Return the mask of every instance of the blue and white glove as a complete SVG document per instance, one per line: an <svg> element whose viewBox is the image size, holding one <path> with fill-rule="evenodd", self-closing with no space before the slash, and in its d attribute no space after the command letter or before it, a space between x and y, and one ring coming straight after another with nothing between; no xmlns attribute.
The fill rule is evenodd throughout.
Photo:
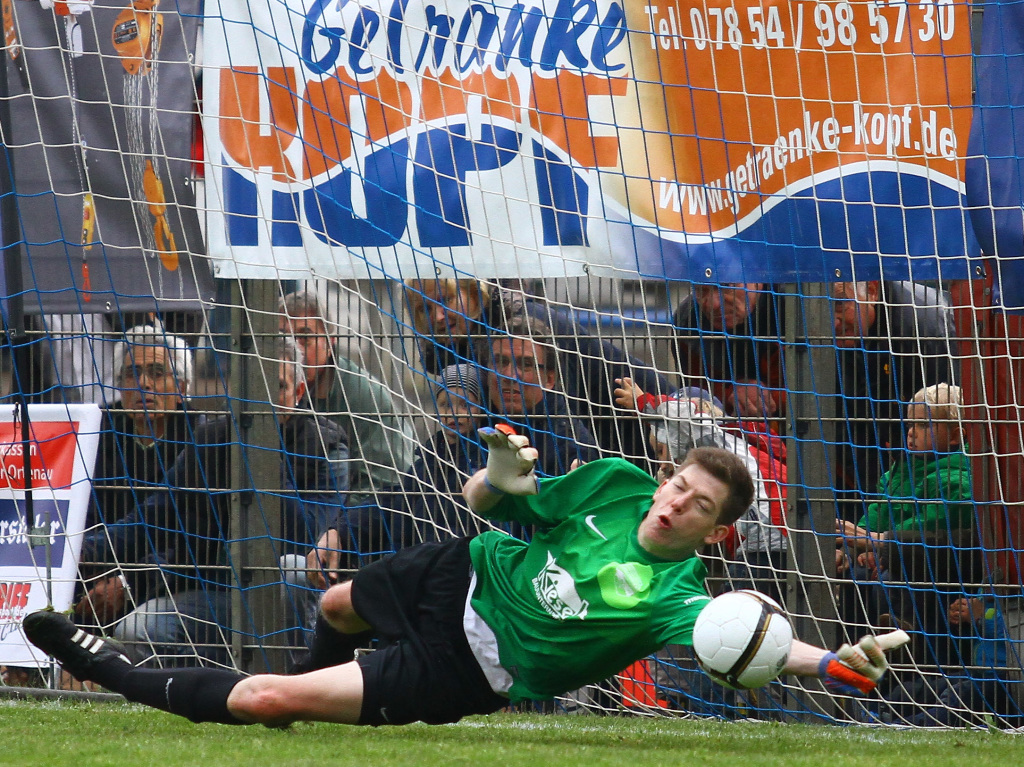
<svg viewBox="0 0 1024 767"><path fill-rule="evenodd" d="M888 668L884 650L899 648L910 640L905 631L897 630L877 637L869 635L862 637L856 645L845 643L835 652L828 652L819 663L819 675L828 689L836 693L861 697L871 693Z"/></svg>
<svg viewBox="0 0 1024 767"><path fill-rule="evenodd" d="M520 496L537 494L539 490L539 483L535 473L535 466L538 459L538 453L536 449L529 446L529 438L516 434L511 428L503 424L497 428L485 427L478 429L478 434L488 447L485 481L489 490L498 495L508 494Z"/></svg>

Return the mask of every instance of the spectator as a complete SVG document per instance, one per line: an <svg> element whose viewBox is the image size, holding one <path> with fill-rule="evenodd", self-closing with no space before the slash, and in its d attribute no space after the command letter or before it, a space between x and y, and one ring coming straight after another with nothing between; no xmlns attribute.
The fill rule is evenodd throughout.
<svg viewBox="0 0 1024 767"><path fill-rule="evenodd" d="M133 327L125 331L123 340L113 346L113 380L118 389L120 403L104 409L96 461L92 476L92 493L85 529L90 530L102 524L115 522L135 509L150 492L167 492L167 475L180 451L190 446L197 419L185 408L193 379L193 357L184 339L168 333L158 324ZM92 582L93 591L89 598L79 599L75 607L77 617L83 621L92 616L91 600L103 601L106 590L120 588L121 580L107 578L108 565L97 566L84 560L79 563L83 581Z"/></svg>
<svg viewBox="0 0 1024 767"><path fill-rule="evenodd" d="M92 482L93 496L87 523L90 528L101 522L113 522L132 511L151 492L166 488L166 475L181 450L191 443L196 421L186 407L193 380L193 357L183 338L167 333L157 325L142 325L128 329L115 351L115 380L120 391L120 404L106 408L103 413L103 425Z"/></svg>
<svg viewBox="0 0 1024 767"><path fill-rule="evenodd" d="M853 574L856 581L880 579L884 587L878 612L890 612L900 621L916 625L934 637L936 661L941 665L949 661L952 654L945 617L949 603L939 584L959 580L968 569L967 560L954 563L950 537L954 535L968 552L975 524L972 496L971 466L962 444L960 421L961 394L958 386L940 383L917 391L907 409L906 453L899 456L878 484L878 497L857 524L842 520L837 520L838 544L859 551ZM881 544L889 550L882 556ZM907 587L897 587L897 583L911 584ZM933 584L928 589L922 582Z"/></svg>
<svg viewBox="0 0 1024 767"><path fill-rule="evenodd" d="M904 443L900 418L901 404L922 387L943 382L953 382L955 378L948 340L952 329L951 313L946 299L935 289L910 282L837 283L833 288L836 342L839 367L839 390L842 396L841 422L846 423L846 432L836 436L839 444L837 490L854 492L859 502L860 494L876 488L885 466L889 464L888 453ZM856 518L860 514L844 505L840 515L847 519Z"/></svg>
<svg viewBox="0 0 1024 767"><path fill-rule="evenodd" d="M405 289L412 316L415 337L424 373L437 376L447 366L469 362L476 362L474 345L477 339L486 338L495 322L500 323L500 293L494 290L485 282L469 279L407 280Z"/></svg>
<svg viewBox="0 0 1024 767"><path fill-rule="evenodd" d="M874 568L872 545L881 543L894 532L947 533L951 530L968 529L974 525L970 462L964 451L960 421L961 396L960 387L943 383L927 387L916 392L906 414L907 433L905 454L900 456L878 484L879 500L868 505L867 511L857 524L842 520L836 521L841 543L849 543L863 552L858 564Z"/></svg>
<svg viewBox="0 0 1024 767"><path fill-rule="evenodd" d="M192 646L200 656L221 664L228 662L224 632L229 624L230 597L225 547L231 491L231 462L232 426L226 417L203 424L195 433L195 449L182 451L168 475L169 492L152 492L143 503L119 521L87 535L83 545L83 560L134 566L121 577L106 578L90 590L86 601L101 624L114 619L131 603L137 606L114 626L113 636L130 643L146 643L162 655L181 655L185 646ZM284 337L278 342L279 376L278 417L281 461L282 541L276 542L280 553L307 551L341 504L341 493L347 489L347 445L344 433L336 425L313 415L308 409L299 349Z"/></svg>
<svg viewBox="0 0 1024 767"><path fill-rule="evenodd" d="M349 553L355 552L360 558L397 550L415 543L440 540L479 533L480 524L459 501L461 488L467 479L486 464L486 454L477 440L476 429L484 423L483 396L479 369L463 364L443 368L436 390L438 413L441 428L423 445L418 448L412 471L399 491L382 498L380 519L368 520L343 510L307 557L307 573L311 585L322 590L341 580L341 571Z"/></svg>
<svg viewBox="0 0 1024 767"><path fill-rule="evenodd" d="M319 295L315 291L303 290L284 295L279 304L281 334L294 337L303 352L309 396L314 412L335 422L348 436L352 461L350 489L346 504L350 508L375 506L375 493L389 491L401 483L402 475L411 466L414 441L407 421L397 410L389 390L360 366L341 355L328 330L326 314Z"/></svg>
<svg viewBox="0 0 1024 767"><path fill-rule="evenodd" d="M611 398L611 384L617 377L630 376L649 391L660 393L670 391L666 379L641 361L610 342L588 334L564 310L554 309L544 301L509 291L500 292L477 280L416 280L405 283L423 366L428 373L435 374L446 364L469 362L486 365L487 358L477 359L474 343L482 343L513 316L524 313L547 326L560 353L557 380L567 399L570 411L584 421L603 453L626 458L638 464L646 463L647 451L646 437L639 419L615 412Z"/></svg>
<svg viewBox="0 0 1024 767"><path fill-rule="evenodd" d="M482 370L465 364L448 366L442 370L436 393L438 413L441 428L419 449L413 472L413 481L407 482L405 495L413 518L420 521L424 529L423 540L441 540L462 535L473 535L480 531L479 521L461 503L461 489L467 479L486 464L486 454L477 438L477 429L484 424L486 417L481 379Z"/></svg>
<svg viewBox="0 0 1024 767"><path fill-rule="evenodd" d="M586 463L600 457L595 441L589 429L581 420L572 416L564 394L556 389L558 374L558 351L547 335L548 329L539 321L525 314L518 314L511 319L507 334L492 336L488 347L490 363L486 375L487 409L494 422L506 421L520 433L527 437L539 453L538 469L545 477L567 474L576 462Z"/></svg>
<svg viewBox="0 0 1024 767"><path fill-rule="evenodd" d="M784 387L782 371L782 323L774 295L765 284L697 285L676 309L673 320L676 330L675 352L679 371L687 382L707 380L714 395L724 403L726 413L743 418L756 419L777 417L784 414Z"/></svg>

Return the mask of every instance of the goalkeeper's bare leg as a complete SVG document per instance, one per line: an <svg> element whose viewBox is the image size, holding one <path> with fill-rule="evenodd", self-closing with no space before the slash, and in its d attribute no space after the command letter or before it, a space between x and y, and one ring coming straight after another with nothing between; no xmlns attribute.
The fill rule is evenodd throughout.
<svg viewBox="0 0 1024 767"><path fill-rule="evenodd" d="M74 676L82 681L94 681L136 702L186 717L192 721L278 726L302 720L355 724L359 722L363 698L362 669L348 657L349 662L295 676L266 674L247 677L231 670L208 668L150 669L134 667L117 644L78 629L66 616L50 611L39 611L28 616L23 624L26 634L33 643L55 658ZM351 586L350 582L331 588L324 596L320 613L338 636L362 636L370 627L355 613L351 603Z"/></svg>

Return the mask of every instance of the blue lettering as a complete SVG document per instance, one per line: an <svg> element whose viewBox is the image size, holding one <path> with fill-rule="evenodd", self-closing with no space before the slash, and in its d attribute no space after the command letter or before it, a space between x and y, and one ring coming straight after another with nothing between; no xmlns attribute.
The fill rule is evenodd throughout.
<svg viewBox="0 0 1024 767"><path fill-rule="evenodd" d="M514 131L489 125L482 125L480 141L472 141L466 137L467 126L463 124L446 128L436 128L426 131L417 143L413 175L413 193L416 206L416 220L420 243L425 247L455 247L473 244L466 208L465 179L467 172L497 169L511 162L520 151L521 136Z"/></svg>
<svg viewBox="0 0 1024 767"><path fill-rule="evenodd" d="M574 67L585 68L588 63L587 58L580 49L579 41L597 17L597 8L594 0L560 0L552 16L548 31L541 54L540 68L545 71L552 71L558 67L560 54L564 55L566 62ZM584 12L582 18L577 20L575 16L580 11Z"/></svg>
<svg viewBox="0 0 1024 767"><path fill-rule="evenodd" d="M535 171L537 179L544 245L588 245L586 219L589 208L589 190L583 179L570 167L537 141L533 141Z"/></svg>
<svg viewBox="0 0 1024 767"><path fill-rule="evenodd" d="M320 20L326 7L335 0L315 0L306 15L306 20L303 27L300 56L306 67L316 74L322 74L332 71L340 53L341 39L346 31L342 28L334 27L319 28L317 24ZM327 53L318 60L313 60L313 44L315 33L325 37L331 42ZM344 6L347 0L340 0L340 6Z"/></svg>
<svg viewBox="0 0 1024 767"><path fill-rule="evenodd" d="M420 49L414 64L416 72L423 72L423 61L431 40L431 30L434 30L433 65L435 69L440 68L446 44L450 36L454 21L453 17L438 13L434 6L427 6L426 11L427 20L422 42Z"/></svg>
<svg viewBox="0 0 1024 767"><path fill-rule="evenodd" d="M349 69L355 76L372 74L374 70L373 64L361 65L360 61L367 56L370 43L376 34L380 26L380 16L370 9L361 8L353 25L349 48Z"/></svg>
<svg viewBox="0 0 1024 767"><path fill-rule="evenodd" d="M369 155L364 162L363 190L368 217L364 219L355 216L352 210L351 195L352 183L358 180L348 168L325 183L303 192L306 215L311 229L317 238L327 244L354 247L389 247L397 243L407 227L408 215L408 203L405 193L405 181L408 158L408 139L403 139Z"/></svg>
<svg viewBox="0 0 1024 767"><path fill-rule="evenodd" d="M388 56L393 66L395 74L400 74L404 71L401 60L401 37L405 12L408 5L409 0L396 0L393 4L386 24L388 48Z"/></svg>
<svg viewBox="0 0 1024 767"><path fill-rule="evenodd" d="M271 245L277 247L297 247L302 245L301 230L299 225L300 219L300 194L274 190L272 196Z"/></svg>
<svg viewBox="0 0 1024 767"><path fill-rule="evenodd" d="M361 6L350 30L325 25L323 17L335 0L313 0L303 26L300 54L304 65L314 74L328 74L336 68L347 35L347 64L352 74L358 76L368 75L385 63L398 75L404 72L403 53L406 42L416 52L413 65L416 72L441 69L450 44L454 46L452 68L460 72L492 66L499 72L506 72L510 62L517 61L527 68L537 65L546 73L565 66L607 72L621 71L626 64L608 64L609 55L626 41L628 29L623 4L612 2L600 22L597 0L559 0L553 12L547 15L543 8L516 3L498 10L481 3L473 3L458 21L433 4L424 6L426 21L419 42L402 38L411 31L406 22L409 0L393 0L382 22L380 13ZM321 36L329 41L328 51L319 58L314 58L314 46ZM386 40L386 50L370 51L380 34ZM345 7L351 0L337 0L339 9ZM593 36L589 51L584 48L589 36Z"/></svg>
<svg viewBox="0 0 1024 767"><path fill-rule="evenodd" d="M463 18L458 34L456 44L456 66L460 72L465 73L476 64L483 68L484 55L498 27L498 17L479 4L472 4L468 12ZM470 47L470 53L467 59L463 61L463 51L466 46L466 38L473 29L473 19L475 14L480 16L479 28L477 31L475 44Z"/></svg>
<svg viewBox="0 0 1024 767"><path fill-rule="evenodd" d="M509 61L517 61L523 66L529 68L533 63L532 56L539 25L544 17L542 11L535 7L524 13L525 6L516 3L511 9L502 34L500 50L495 60L495 68L500 72L507 71ZM517 57L514 52L517 42L519 51Z"/></svg>
<svg viewBox="0 0 1024 767"><path fill-rule="evenodd" d="M228 166L228 158L222 157L224 195L225 199L225 214L228 244L238 246L257 246L259 242L259 219L257 215L258 201L256 184Z"/></svg>
<svg viewBox="0 0 1024 767"><path fill-rule="evenodd" d="M609 65L606 57L625 40L627 31L626 20L623 7L616 3L612 3L598 30L591 54L591 63L598 69L605 72L613 72L621 70L625 67L624 63Z"/></svg>
<svg viewBox="0 0 1024 767"><path fill-rule="evenodd" d="M42 552L37 549L44 543L33 546L27 537L29 522L25 507L25 500L11 499L0 499L0 564L9 567L38 567ZM48 528L49 535L50 553L54 562L60 562L64 556L64 549L67 537L63 532L62 525L59 520L67 519L69 501L36 497L34 501L34 526Z"/></svg>

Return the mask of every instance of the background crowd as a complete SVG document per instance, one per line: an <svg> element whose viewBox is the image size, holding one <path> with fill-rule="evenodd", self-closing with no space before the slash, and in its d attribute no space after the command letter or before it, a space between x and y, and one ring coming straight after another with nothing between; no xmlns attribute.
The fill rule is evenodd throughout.
<svg viewBox="0 0 1024 767"><path fill-rule="evenodd" d="M792 577L787 487L801 478L787 461L786 317L774 285L699 285L671 311L676 369L670 376L600 334L588 332L571 313L529 292L467 280L411 280L400 287L408 320L410 366L427 381L418 427L407 403L356 361L347 357L322 296L309 289L282 294L274 355L279 371L274 412L278 442L280 519L268 525L281 570L282 618L292 633L292 660L299 664L319 591L374 557L417 542L476 533L486 524L467 510L460 487L487 460L476 429L504 422L527 436L540 453L538 474L555 477L603 456L621 456L656 475L665 475L694 446L717 445L742 456L755 480L757 500L712 557L713 589L755 588L786 604ZM952 708L993 713L1011 722L1018 713L1015 679L1019 674L1020 591L1008 588L983 554L975 507L948 303L940 289L907 282L838 283L831 288L836 391L840 419L830 466L835 503L835 595L840 618L849 627L903 626L914 633L914 678L897 675L885 693L892 705L917 705L912 716L936 717ZM142 660L167 665L184 655L230 666L232 590L239 585L230 552L232 483L246 473L232 470L233 423L193 405L195 336L175 333L174 318L146 317L118 335L103 427L82 560L77 621L101 627L137 649ZM693 677L678 647L649 663L664 688L657 704L701 710L710 694ZM530 529L508 528L510 535L530 536Z"/></svg>

